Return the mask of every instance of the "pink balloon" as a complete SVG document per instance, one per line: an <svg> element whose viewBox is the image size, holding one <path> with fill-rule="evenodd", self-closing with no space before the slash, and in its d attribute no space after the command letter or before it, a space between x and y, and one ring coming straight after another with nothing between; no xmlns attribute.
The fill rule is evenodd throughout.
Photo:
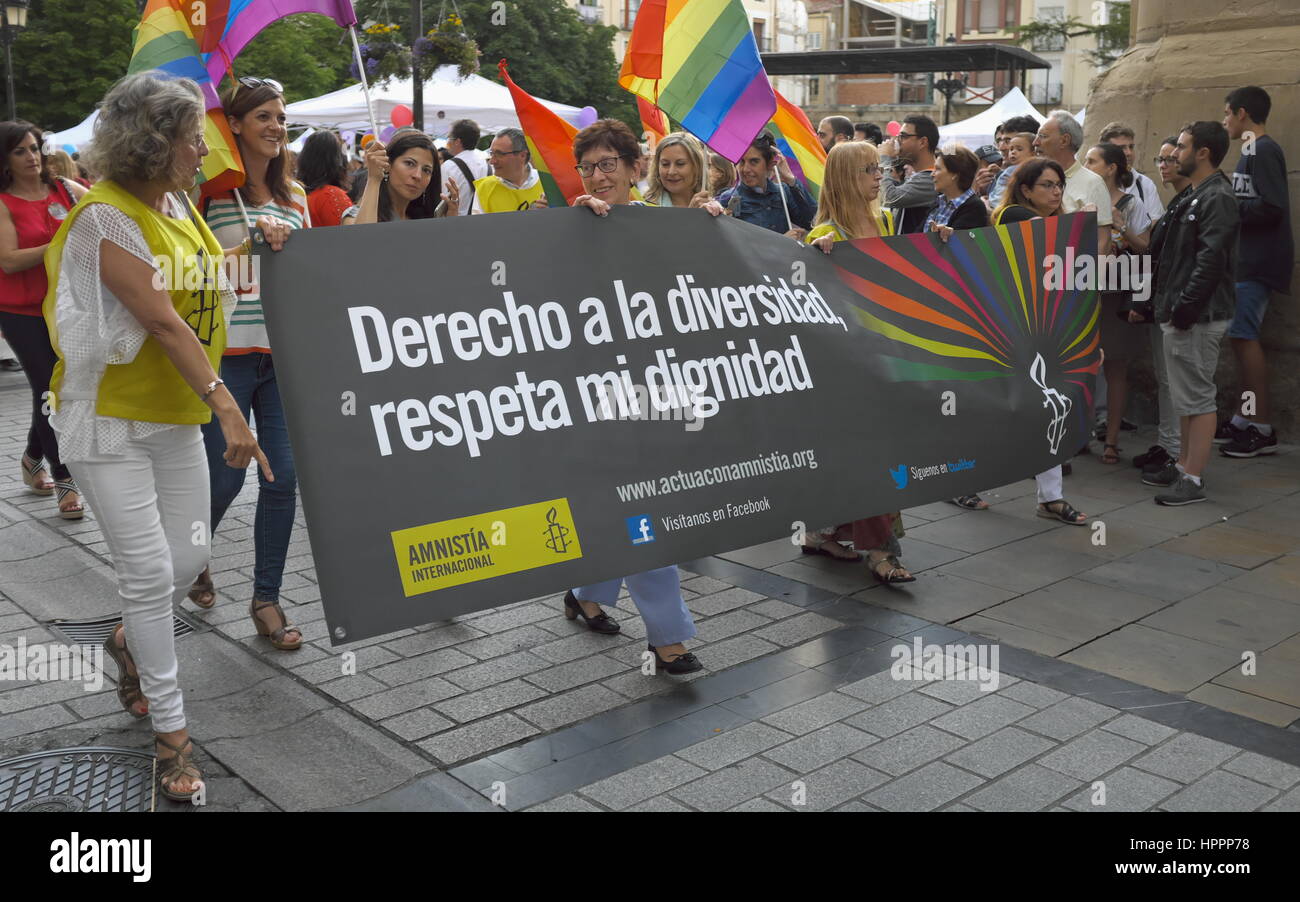
<svg viewBox="0 0 1300 902"><path fill-rule="evenodd" d="M590 125L596 121L598 117L597 111L591 106L585 106L579 112L577 119L578 128L584 128Z"/></svg>
<svg viewBox="0 0 1300 902"><path fill-rule="evenodd" d="M414 120L413 112L410 107L403 104L399 104L393 108L390 117L393 127L402 128L411 125Z"/></svg>
<svg viewBox="0 0 1300 902"><path fill-rule="evenodd" d="M886 132L890 137L895 137L901 132L901 125L898 121L892 120L887 123Z"/></svg>

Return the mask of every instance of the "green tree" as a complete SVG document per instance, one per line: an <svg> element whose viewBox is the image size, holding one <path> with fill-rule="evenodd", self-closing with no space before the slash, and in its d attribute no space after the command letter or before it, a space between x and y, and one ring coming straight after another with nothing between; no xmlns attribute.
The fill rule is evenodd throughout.
<svg viewBox="0 0 1300 902"><path fill-rule="evenodd" d="M285 98L288 103L317 96L346 86L352 82L347 71L352 58L351 42L347 32L326 16L315 14L300 14L286 17L269 25L250 42L234 61L233 66L236 75L274 78L285 87Z"/></svg>
<svg viewBox="0 0 1300 902"><path fill-rule="evenodd" d="M1085 52L1093 65L1102 68L1115 61L1128 47L1130 32L1130 5L1126 2L1104 3L1107 21L1099 24L1089 24L1075 17L1035 21L1010 29L1015 33L1017 43L1024 44L1058 38L1062 43L1074 38L1091 36L1096 38L1097 47Z"/></svg>
<svg viewBox="0 0 1300 902"><path fill-rule="evenodd" d="M131 53L132 32L139 19L135 0L34 0L29 11L27 28L20 34L12 47L17 115L47 129L63 130L83 120L98 104L111 86L125 74Z"/></svg>
<svg viewBox="0 0 1300 902"><path fill-rule="evenodd" d="M621 61L616 60L611 47L616 28L585 23L561 0L505 0L503 16L495 11L493 0L465 0L457 3L468 33L481 49L480 75L500 83L497 61L507 59L512 78L532 96L580 107L591 105L602 115L621 119L639 133L640 129L634 98L616 83ZM411 4L395 0L357 0L355 6L360 22L372 20L393 24L409 29ZM424 4L424 28L433 27L441 9L452 13L450 2L444 8L429 1Z"/></svg>

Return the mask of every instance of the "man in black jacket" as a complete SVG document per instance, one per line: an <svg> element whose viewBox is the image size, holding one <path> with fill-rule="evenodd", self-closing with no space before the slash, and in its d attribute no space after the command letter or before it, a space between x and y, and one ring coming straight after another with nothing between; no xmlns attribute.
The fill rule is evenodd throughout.
<svg viewBox="0 0 1300 902"><path fill-rule="evenodd" d="M1178 137L1176 151L1179 173L1190 180L1190 192L1165 233L1155 276L1155 315L1162 332L1173 410L1180 417L1181 446L1174 479L1167 492L1154 497L1157 504L1177 506L1206 500L1202 476L1212 450L1216 416L1214 376L1220 343L1235 310L1235 273L1239 213L1231 182L1218 167L1228 151L1229 135L1220 122L1199 121L1186 126Z"/></svg>

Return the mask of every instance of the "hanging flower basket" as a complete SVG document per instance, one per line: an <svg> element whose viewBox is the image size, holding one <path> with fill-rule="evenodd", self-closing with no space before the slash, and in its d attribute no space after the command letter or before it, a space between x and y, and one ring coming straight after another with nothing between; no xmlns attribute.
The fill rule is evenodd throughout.
<svg viewBox="0 0 1300 902"><path fill-rule="evenodd" d="M477 43L466 33L460 15L451 13L415 41L414 51L395 24L369 22L364 28L365 43L359 44L367 78L378 83L385 83L394 78L405 78L411 74L413 56L417 65L420 81L426 81L442 65L456 65L462 77L477 72L480 52ZM354 78L359 78L356 60L352 61L350 72Z"/></svg>

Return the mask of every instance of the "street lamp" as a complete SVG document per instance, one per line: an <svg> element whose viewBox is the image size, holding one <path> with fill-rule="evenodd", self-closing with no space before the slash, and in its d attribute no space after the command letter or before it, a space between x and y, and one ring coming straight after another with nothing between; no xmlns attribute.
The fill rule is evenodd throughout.
<svg viewBox="0 0 1300 902"><path fill-rule="evenodd" d="M3 28L0 28L0 40L5 45L6 61L6 80L8 103L8 118L12 120L16 119L16 108L13 69L13 44L19 31L26 27L29 0L4 0L4 19Z"/></svg>

